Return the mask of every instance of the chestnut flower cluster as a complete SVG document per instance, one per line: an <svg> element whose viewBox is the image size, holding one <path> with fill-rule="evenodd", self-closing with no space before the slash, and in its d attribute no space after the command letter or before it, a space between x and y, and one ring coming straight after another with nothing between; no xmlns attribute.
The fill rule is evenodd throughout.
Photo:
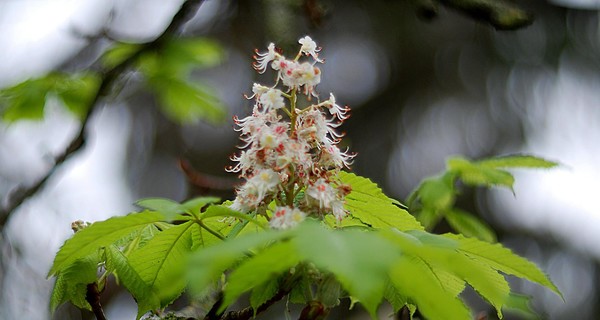
<svg viewBox="0 0 600 320"><path fill-rule="evenodd" d="M351 189L335 179L340 169L349 167L355 155L339 149L337 145L343 135L336 130L349 116L349 108L338 105L332 93L327 100L321 101L314 88L321 82L321 71L316 64L324 62L318 56L320 49L309 36L299 39L301 47L294 59L288 59L271 42L266 53L256 52L254 67L261 74L270 68L277 72L276 84L270 87L255 83L252 88L253 95L246 98L255 100L252 115L242 119L234 117L243 144L240 153L231 157L237 164L226 170L240 174L246 181L237 191L237 196L230 207L236 211L264 213L269 219L270 227L278 229L291 228L308 216L323 217L327 214L332 214L340 221L347 213L344 207L344 199ZM274 201L276 205L271 214L266 214L268 205ZM304 57L311 61L300 61ZM299 96L306 101L298 101Z"/></svg>

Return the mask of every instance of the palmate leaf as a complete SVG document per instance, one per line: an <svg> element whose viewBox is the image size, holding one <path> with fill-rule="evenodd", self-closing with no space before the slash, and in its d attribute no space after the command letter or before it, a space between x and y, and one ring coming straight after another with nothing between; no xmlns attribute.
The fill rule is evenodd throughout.
<svg viewBox="0 0 600 320"><path fill-rule="evenodd" d="M488 266L470 258L466 255L456 250L460 245L457 241L444 237L420 231L413 231L408 233L396 232L387 233L387 237L393 241L408 255L417 258L426 265L444 290L452 296L456 296L463 290L465 281L471 285L479 294L494 306L501 318L501 307L506 303L510 290L505 278L494 269Z"/></svg>
<svg viewBox="0 0 600 320"><path fill-rule="evenodd" d="M172 302L175 298L181 294L186 285L185 279L183 276L185 267L187 264L186 257L192 249L192 227L196 225L191 221L170 228L158 234L149 241L147 245L131 253L128 260L131 267L148 286L150 291L159 298L159 305L156 305L156 299L139 301L138 318L150 309L161 308ZM141 300L144 297L136 297Z"/></svg>
<svg viewBox="0 0 600 320"><path fill-rule="evenodd" d="M294 245L290 242L280 242L269 247L257 254L251 259L246 260L235 269L230 275L227 286L224 293L223 303L221 309L222 312L226 307L237 299L243 293L261 285L275 278L280 274L294 266L298 263L300 259L299 255L293 253Z"/></svg>
<svg viewBox="0 0 600 320"><path fill-rule="evenodd" d="M294 229L286 231L271 230L228 240L194 254L192 268L192 284L198 291L217 279L228 269L233 269L225 285L225 307L246 291L254 291L280 276L285 276L287 270L297 263L308 263L327 273L331 273L354 300L358 300L375 318L378 305L384 297L390 301L396 310L407 304L417 306L423 315L431 319L469 319L469 310L458 297L467 283L496 308L500 318L502 308L510 299L510 288L501 272L512 274L547 285L549 283L539 278L538 269L531 263L522 266L524 260L499 245L454 235L437 235L418 230L407 232L391 229L372 231L345 228L335 231L312 221L307 221ZM477 251L491 249L508 261L488 261L489 257L476 256ZM293 301L304 302L301 291L293 290L291 294ZM481 249L473 243L485 245ZM268 299L270 293L260 300Z"/></svg>
<svg viewBox="0 0 600 320"><path fill-rule="evenodd" d="M140 213L136 213L120 217L114 217L104 221L94 223L78 232L71 238L67 240L56 255L48 276L56 275L59 272L77 260L96 252L99 248L108 246L120 239L155 222L164 220L164 215L158 212L145 211Z"/></svg>
<svg viewBox="0 0 600 320"><path fill-rule="evenodd" d="M196 224L197 225L192 226L192 250L195 250L199 248L203 248L223 241L218 237ZM203 223L213 231L224 237L222 233L225 229L226 231L231 228L226 224L217 220L208 220Z"/></svg>
<svg viewBox="0 0 600 320"><path fill-rule="evenodd" d="M422 314L429 319L453 319L462 320L471 318L469 310L457 296L450 295L443 287L436 275L431 270L420 258L414 257L403 257L396 262L390 272L390 278L392 283L401 296L407 297L408 301L415 304Z"/></svg>
<svg viewBox="0 0 600 320"><path fill-rule="evenodd" d="M231 267L237 262L243 258L251 254L252 250L256 248L261 248L275 240L280 239L290 234L287 232L279 232L268 230L260 233L248 233L240 236L194 252L190 255L190 265L188 269L190 287L194 293L201 293L214 281L220 278L223 272Z"/></svg>
<svg viewBox="0 0 600 320"><path fill-rule="evenodd" d="M350 185L352 189L351 193L346 196L345 201L345 208L350 211L351 216L374 228L387 228L391 227L403 230L424 229L417 220L405 210L399 207L402 205L396 200L387 197L377 185L368 179L351 173L340 172L339 177L342 183Z"/></svg>
<svg viewBox="0 0 600 320"><path fill-rule="evenodd" d="M373 234L357 230L347 230L335 232L315 224L306 223L296 229L296 236L290 240L296 247L295 253L299 255L303 261L311 262L321 269L331 272L338 280L346 291L363 305L372 316L376 318L376 310L384 294L386 280L383 276L386 272L388 267L399 253L395 251L392 245L383 239Z"/></svg>
<svg viewBox="0 0 600 320"><path fill-rule="evenodd" d="M272 298L279 290L280 283L279 278L273 278L255 287L252 291L249 299L250 301L250 305L254 311L254 316L256 316L257 311L260 306Z"/></svg>
<svg viewBox="0 0 600 320"><path fill-rule="evenodd" d="M517 276L539 284L552 290L562 298L562 295L558 289L542 271L533 263L515 254L510 250L498 244L492 244L472 238L467 238L461 235L445 234L444 236L448 238L457 240L459 243L459 251L463 252L469 257L478 261L494 269L502 272L506 274Z"/></svg>
<svg viewBox="0 0 600 320"><path fill-rule="evenodd" d="M75 261L66 268L60 271L57 276L50 300L50 309L53 313L59 305L66 302L71 301L75 305L80 308L91 310L89 303L85 300L87 289L87 285L95 282L97 278L97 273L99 260L99 254L96 252L88 256L82 258Z"/></svg>
<svg viewBox="0 0 600 320"><path fill-rule="evenodd" d="M165 216L165 220L169 221L175 219L185 219L182 217L176 215L188 212L192 212L196 214L200 214L200 209L208 205L219 201L221 199L217 197L200 197L189 200L183 203L180 203L170 199L156 197L154 198L146 198L138 200L135 204L140 207L155 211L162 212Z"/></svg>
<svg viewBox="0 0 600 320"><path fill-rule="evenodd" d="M123 285L138 302L138 318L144 311L140 310L149 310L158 306L160 306L160 298L145 281L141 278L139 274L131 265L123 253L113 245L106 247L106 261L107 271L115 273L121 285Z"/></svg>

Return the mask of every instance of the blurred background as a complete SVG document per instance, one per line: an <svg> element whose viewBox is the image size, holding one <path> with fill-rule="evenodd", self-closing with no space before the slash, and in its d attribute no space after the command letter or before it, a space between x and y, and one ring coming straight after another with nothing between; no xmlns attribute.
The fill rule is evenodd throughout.
<svg viewBox="0 0 600 320"><path fill-rule="evenodd" d="M209 192L231 198L232 189L214 190L189 177L207 178L226 186L236 182L224 169L239 142L230 116L249 114L252 103L244 98L256 80L272 83L271 77L258 77L251 66L254 47L264 50L270 41L295 50L295 41L308 33L323 49L322 83L317 88L321 94L335 93L337 101L352 107L352 118L345 123L346 144L358 154L352 170L373 180L392 196L402 200L424 178L444 170L446 157L459 154L473 159L524 152L562 163L558 169L539 171L515 171L515 194L507 190L465 190L458 206L477 214L497 229L501 242L543 267L564 294L565 302L548 290L527 282L513 281L515 290L533 296L533 306L543 319L596 319L600 311L598 269L600 257L600 36L599 0L518 1L520 5L536 14L532 25L515 31L501 31L442 7L436 19L421 19L412 1L317 0L325 14L312 19L299 0L226 1L207 0L183 29L185 37L208 37L219 44L223 53L219 64L191 73L191 77L211 88L226 110L225 122L178 123L160 112L156 98L130 73L119 94L102 99L102 108L91 117L86 147L58 168L43 189L16 209L3 227L0 273L0 319L50 319L48 303L53 281L45 278L57 249L71 235L70 224L73 220L95 221L137 210L132 204L143 197L167 197L178 201ZM175 0L52 0L5 0L0 3L0 87L7 87L54 70L70 72L92 68L99 56L114 41L146 42L160 35L182 3ZM3 207L8 201L8 195L19 186L32 184L53 167L53 157L63 151L79 129L81 122L56 99L47 99L42 121L0 122L0 194ZM126 292L111 292L104 304L108 319L135 319L136 304ZM92 315L64 305L55 315L54 319L90 319ZM489 311L485 305L473 299L474 310ZM339 318L366 317L360 311Z"/></svg>

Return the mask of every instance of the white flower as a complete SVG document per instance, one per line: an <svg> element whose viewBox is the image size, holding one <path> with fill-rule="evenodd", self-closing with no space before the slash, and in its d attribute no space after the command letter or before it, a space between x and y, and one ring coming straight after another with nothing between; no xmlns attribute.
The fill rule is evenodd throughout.
<svg viewBox="0 0 600 320"><path fill-rule="evenodd" d="M231 158L237 164L226 169L231 172L236 172L247 181L236 190L237 196L230 207L241 212L251 212L267 206L272 200L279 204L287 203L285 196L289 196L290 190L303 190L304 194L301 206L305 212L294 206L284 206L276 207L269 222L271 227L277 229L292 228L305 219L307 211L320 217L325 214L331 214L338 220L342 220L348 213L344 208L344 197L349 192L347 186L331 183L332 176L343 167L349 167L355 155L339 149L336 145L343 135L336 130L349 116L349 107L338 105L332 93L326 101L319 100L315 89L321 80L321 70L315 66L317 62L324 62L317 56L321 49L309 36L299 39L301 47L295 59L289 61L278 51L273 43L269 44L267 52L256 52L254 67L259 73L264 73L269 66L277 72L276 84L270 87L254 82L250 99L254 98L254 105L252 115L242 119L234 117L234 121L244 145L240 147L243 151ZM302 104L295 105L296 98L303 94L309 102L313 96L317 99L317 103L306 107ZM303 56L311 56L307 59L299 60ZM287 99L291 102L286 106Z"/></svg>
<svg viewBox="0 0 600 320"><path fill-rule="evenodd" d="M270 62L274 60L278 57L281 56L275 51L275 47L274 43L270 43L268 47L268 51L264 53L259 53L258 50L255 50L256 56L254 56L255 61L257 62L253 63L253 67L260 73L264 73L269 63Z"/></svg>
<svg viewBox="0 0 600 320"><path fill-rule="evenodd" d="M259 203L267 194L276 190L280 180L279 176L276 172L271 169L266 169L259 171L251 178L246 182L245 186L249 185L256 189L256 194L259 199Z"/></svg>
<svg viewBox="0 0 600 320"><path fill-rule="evenodd" d="M297 208L291 208L286 206L284 207L276 207L273 216L269 222L270 228L279 229L288 229L295 226L304 220L306 216L306 214Z"/></svg>
<svg viewBox="0 0 600 320"><path fill-rule="evenodd" d="M338 221L340 221L347 215L347 211L344 209L344 205L343 201L337 200L336 200L331 203L331 207L333 215L335 216Z"/></svg>
<svg viewBox="0 0 600 320"><path fill-rule="evenodd" d="M306 37L300 39L298 42L302 45L300 51L305 54L308 55L312 56L317 62L324 62L318 58L318 53L321 49L317 47L316 43L308 36L304 36Z"/></svg>
<svg viewBox="0 0 600 320"><path fill-rule="evenodd" d="M259 103L263 106L265 113L271 110L275 110L280 109L285 107L284 99L280 90L276 89L269 89L260 95L259 96Z"/></svg>
<svg viewBox="0 0 600 320"><path fill-rule="evenodd" d="M241 187L237 190L237 197L230 206L231 209L245 213L257 208L262 200L262 198L258 196L258 190L254 185L246 183Z"/></svg>
<svg viewBox="0 0 600 320"><path fill-rule="evenodd" d="M300 64L298 72L299 72L299 76L302 80L300 81L301 85L305 85L305 88L310 88L311 93L313 88L321 82L321 69L318 68L307 62L304 62Z"/></svg>
<svg viewBox="0 0 600 320"><path fill-rule="evenodd" d="M329 109L330 114L336 117L341 121L345 120L349 117L348 113L350 109L346 106L344 107L340 107L340 106L336 104L336 101L334 96L331 92L329 100L326 101L322 104L325 106Z"/></svg>
<svg viewBox="0 0 600 320"><path fill-rule="evenodd" d="M253 92L252 96L244 96L248 99L251 99L255 97L261 97L259 96L267 92L270 88L257 83L253 83L252 92Z"/></svg>
<svg viewBox="0 0 600 320"><path fill-rule="evenodd" d="M343 152L335 145L330 143L325 142L321 150L320 164L327 168L332 166L338 168L347 167L345 168L350 168L352 161L356 154L349 154L347 150Z"/></svg>
<svg viewBox="0 0 600 320"><path fill-rule="evenodd" d="M331 203L337 199L337 193L335 189L328 183L323 178L319 178L315 183L309 186L306 190L306 195L315 200L318 201L320 208L331 208Z"/></svg>

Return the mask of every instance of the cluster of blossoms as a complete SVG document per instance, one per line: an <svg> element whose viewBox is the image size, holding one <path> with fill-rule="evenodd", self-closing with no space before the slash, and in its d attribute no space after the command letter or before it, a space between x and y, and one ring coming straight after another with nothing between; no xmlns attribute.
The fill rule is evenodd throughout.
<svg viewBox="0 0 600 320"><path fill-rule="evenodd" d="M271 228L283 229L292 227L308 216L322 217L327 214L332 214L340 221L347 213L344 207L344 199L351 189L335 180L336 173L344 167L349 168L354 155L339 149L337 145L343 136L335 130L349 117L349 108L339 106L332 93L326 101L320 101L315 89L321 79L321 71L315 64L324 62L317 56L320 49L310 37L306 36L298 41L302 46L293 60L287 59L271 42L266 53L256 52L254 67L260 74L270 67L278 73L275 85L270 87L255 83L252 88L253 95L247 98L255 100L252 115L242 119L233 117L243 143L240 153L231 158L238 163L227 171L239 173L246 181L237 191L237 196L230 208L238 211L266 213L268 205L273 201L276 205L269 216ZM309 57L311 62L299 62L303 56ZM298 101L298 97L304 97L304 101ZM301 102L307 107L300 108ZM283 89L276 88L281 83Z"/></svg>

